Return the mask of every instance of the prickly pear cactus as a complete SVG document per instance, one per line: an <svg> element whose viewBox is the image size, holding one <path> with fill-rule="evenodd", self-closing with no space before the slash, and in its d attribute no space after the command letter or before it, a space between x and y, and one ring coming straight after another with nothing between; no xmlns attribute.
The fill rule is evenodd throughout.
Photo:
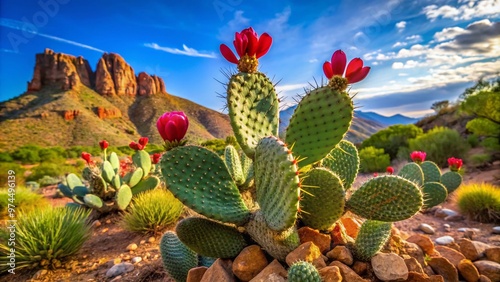
<svg viewBox="0 0 500 282"><path fill-rule="evenodd" d="M288 282L321 282L322 280L318 271L312 263L304 261L299 261L293 264L292 264L288 271Z"/></svg>
<svg viewBox="0 0 500 282"><path fill-rule="evenodd" d="M461 185L462 181L462 176L458 173L453 171L449 171L441 175L440 182L446 187L448 194L452 193L453 192Z"/></svg>
<svg viewBox="0 0 500 282"><path fill-rule="evenodd" d="M376 253L380 251L389 238L391 233L392 223L390 222L384 222L372 220L366 220L362 225L359 231L354 244L352 248L353 249L353 253L357 259L364 261L369 261Z"/></svg>
<svg viewBox="0 0 500 282"><path fill-rule="evenodd" d="M190 269L198 266L198 257L196 253L181 242L175 233L171 231L167 231L162 237L160 244L160 252L162 259L164 267L173 279L174 278L177 282L182 282L186 281L188 273Z"/></svg>

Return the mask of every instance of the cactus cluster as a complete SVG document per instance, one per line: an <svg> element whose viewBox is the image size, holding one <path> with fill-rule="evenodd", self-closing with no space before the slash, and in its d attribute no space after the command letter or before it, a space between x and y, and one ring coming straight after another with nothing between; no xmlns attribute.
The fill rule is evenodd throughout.
<svg viewBox="0 0 500 282"><path fill-rule="evenodd" d="M240 72L231 76L227 88L227 102L231 124L237 140L244 153L241 157L233 148L227 148L223 160L215 153L203 148L189 145L169 148L160 161L160 167L168 189L187 206L207 218L186 218L179 222L176 229L178 238L185 246L203 256L225 258L233 258L251 241L257 243L272 256L283 262L287 254L299 246L297 227L302 225L328 232L347 210L367 218L364 229L374 233L375 239L366 238L354 245L363 258L372 255L381 248L381 244L370 245L366 242L381 242L388 238L387 231L392 222L409 218L420 210L423 203L423 195L417 184L402 177L393 175L370 179L348 199L346 195L358 173L359 163L358 152L353 144L343 139L349 128L353 117L353 101L346 90L347 84L359 81L367 75L369 68L363 67L360 59L353 59L347 67L346 76L342 77L346 67L345 54L339 50L332 57L332 62L325 63L324 70L330 82L308 91L300 101L290 121L284 140L278 139L278 98L273 84L264 74L257 71L258 57L270 47L270 36L264 33L260 39L250 27L236 34L235 45L240 57L239 61L226 45L221 45L221 52L230 62L237 63ZM253 179L255 208L247 208L240 192L248 188ZM291 275L302 282L302 272L314 272L306 265L292 266ZM160 249L167 269L176 262L169 253L170 246L167 244Z"/></svg>
<svg viewBox="0 0 500 282"><path fill-rule="evenodd" d="M107 142L103 141L100 144L103 151L103 162L97 165L92 162L88 153L81 154L87 162L88 166L83 169L82 178L88 182L87 187L76 174L68 174L65 183L61 183L58 187L64 196L71 198L75 202L66 205L77 207L84 206L93 209L102 214L120 210L125 210L131 202L133 196L139 193L147 190L156 188L160 183L160 179L149 173L155 169L150 156L143 148L147 142L147 138L142 137L139 144L133 142L132 147L137 149L132 158L134 169L127 172L122 171L119 158L116 153L107 154ZM134 145L143 146L140 149Z"/></svg>

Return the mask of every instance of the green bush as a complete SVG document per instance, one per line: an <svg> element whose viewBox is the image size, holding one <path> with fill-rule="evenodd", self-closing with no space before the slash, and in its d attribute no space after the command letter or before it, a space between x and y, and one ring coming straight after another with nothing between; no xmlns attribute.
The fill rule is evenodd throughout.
<svg viewBox="0 0 500 282"><path fill-rule="evenodd" d="M40 149L38 153L41 161L44 162L48 162L53 163L62 164L66 161L67 155L65 151L62 147L53 147L51 148L46 148Z"/></svg>
<svg viewBox="0 0 500 282"><path fill-rule="evenodd" d="M419 136L423 134L422 129L412 124L408 125L394 125L387 128L379 131L371 136L367 139L362 142L361 148L364 148L372 146L378 148L384 149L385 153L389 154L391 159L396 159L398 152L401 148L408 147L408 140Z"/></svg>
<svg viewBox="0 0 500 282"><path fill-rule="evenodd" d="M462 139L457 131L446 127L435 127L426 133L417 137L417 138L409 140L409 147L411 151L423 151L427 153L426 159L434 162L439 166L443 167L447 165L447 158L452 157L464 159L469 147L466 141Z"/></svg>
<svg viewBox="0 0 500 282"><path fill-rule="evenodd" d="M479 154L475 154L469 157L469 163L474 167L480 167L485 166L490 160L491 162L491 156L490 154L486 154L483 153Z"/></svg>
<svg viewBox="0 0 500 282"><path fill-rule="evenodd" d="M32 145L28 145L20 148L14 151L11 155L13 159L19 161L24 164L34 164L40 162L40 158L39 153L41 147Z"/></svg>
<svg viewBox="0 0 500 282"><path fill-rule="evenodd" d="M20 165L16 163L10 163L0 162L0 188L7 188L8 186L9 174L10 176L9 171L13 171L16 173L12 175L15 176L15 181L16 185L23 185L25 181L24 176L25 169Z"/></svg>
<svg viewBox="0 0 500 282"><path fill-rule="evenodd" d="M158 188L157 189L151 190L141 193L134 198L128 213L126 213L123 219L123 224L124 228L130 231L144 233L158 233L167 226L177 221L183 210L183 205L169 190Z"/></svg>
<svg viewBox="0 0 500 282"><path fill-rule="evenodd" d="M53 177L59 177L63 176L68 173L74 173L79 174L80 171L74 166L70 165L63 165L52 163L46 163L44 162L39 165L33 168L31 174L25 179L28 181L37 181L42 178L46 176Z"/></svg>
<svg viewBox="0 0 500 282"><path fill-rule="evenodd" d="M53 177L46 175L39 179L38 181L41 187L49 186L51 185L55 185L59 183L62 180L57 177Z"/></svg>
<svg viewBox="0 0 500 282"><path fill-rule="evenodd" d="M42 195L35 193L28 189L22 186L17 186L14 191L7 189L0 189L0 219L4 219L8 217L8 212L9 204L14 205L16 213L19 212L28 212L32 210L37 209L44 207L49 206L49 203Z"/></svg>
<svg viewBox="0 0 500 282"><path fill-rule="evenodd" d="M475 183L471 184L463 185L456 191L457 203L461 213L469 217L470 219L485 223L490 223L488 222L496 223L500 222L500 188L487 183Z"/></svg>
<svg viewBox="0 0 500 282"><path fill-rule="evenodd" d="M389 155L384 153L384 149L378 149L372 146L361 149L359 153L360 161L360 172L385 172L386 168L390 165L390 159Z"/></svg>
<svg viewBox="0 0 500 282"><path fill-rule="evenodd" d="M475 134L471 134L467 136L467 141L471 148L476 148L480 143L479 136Z"/></svg>
<svg viewBox="0 0 500 282"><path fill-rule="evenodd" d="M35 209L22 215L17 218L15 248L15 263L16 269L27 268L58 268L62 266L62 260L78 252L84 243L91 235L90 228L90 224L87 220L90 210L48 207L41 209ZM1 228L4 230L0 234L0 273L6 272L9 268L7 255L9 254L12 247L8 245L8 239L10 234L6 228Z"/></svg>
<svg viewBox="0 0 500 282"><path fill-rule="evenodd" d="M14 160L11 155L7 152L0 152L0 162L13 162Z"/></svg>

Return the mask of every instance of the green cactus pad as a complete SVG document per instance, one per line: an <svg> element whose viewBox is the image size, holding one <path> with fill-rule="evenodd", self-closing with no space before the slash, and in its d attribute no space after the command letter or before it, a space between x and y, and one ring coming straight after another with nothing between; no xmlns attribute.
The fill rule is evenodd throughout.
<svg viewBox="0 0 500 282"><path fill-rule="evenodd" d="M423 207L424 209L433 207L442 203L446 200L448 194L447 190L445 186L438 182L427 182L423 185L422 192L424 196L424 203Z"/></svg>
<svg viewBox="0 0 500 282"><path fill-rule="evenodd" d="M135 171L130 174L130 178L128 182L128 185L133 188L134 187L143 179L144 173L142 169L143 168L138 167Z"/></svg>
<svg viewBox="0 0 500 282"><path fill-rule="evenodd" d="M58 188L64 196L71 198L73 197L73 193L71 189L67 186L63 184L59 184L58 187Z"/></svg>
<svg viewBox="0 0 500 282"><path fill-rule="evenodd" d="M281 261L285 261L287 255L294 250L300 245L300 240L295 225L286 230L281 232L274 231L269 228L260 210L254 214L252 219L245 225L245 229L252 239L256 242L268 253L273 257Z"/></svg>
<svg viewBox="0 0 500 282"><path fill-rule="evenodd" d="M85 180L90 181L93 175L95 174L90 167L89 168L88 166L84 168L82 172L82 178Z"/></svg>
<svg viewBox="0 0 500 282"><path fill-rule="evenodd" d="M118 190L116 194L115 199L118 209L123 210L127 208L131 201L132 197L132 193L131 188L127 185L122 185Z"/></svg>
<svg viewBox="0 0 500 282"><path fill-rule="evenodd" d="M118 189L122 185L120 176L117 173L113 178L111 182L111 185L116 189Z"/></svg>
<svg viewBox="0 0 500 282"><path fill-rule="evenodd" d="M237 150L231 145L227 145L224 152L224 157L225 163L229 172L237 186L238 186L242 185L245 181L245 177L244 177L240 159Z"/></svg>
<svg viewBox="0 0 500 282"><path fill-rule="evenodd" d="M80 186L84 186L84 185L80 179L76 174L70 173L66 178L66 182L69 189L72 190L76 187Z"/></svg>
<svg viewBox="0 0 500 282"><path fill-rule="evenodd" d="M446 188L449 194L453 192L461 185L462 181L462 177L459 173L452 171L448 171L442 175L440 181Z"/></svg>
<svg viewBox="0 0 500 282"><path fill-rule="evenodd" d="M97 196L93 194L88 194L83 197L83 198L85 205L86 205L91 208L95 209L99 209L103 207L103 201Z"/></svg>
<svg viewBox="0 0 500 282"><path fill-rule="evenodd" d="M103 178L106 182L111 183L116 174L110 162L108 161L104 161L102 165L102 176Z"/></svg>
<svg viewBox="0 0 500 282"><path fill-rule="evenodd" d="M255 148L259 140L263 137L272 135L277 136L278 132L279 118L279 101L272 82L263 74L259 72L253 73L239 73L232 76L227 87L227 105L232 128L236 138L241 147L247 156L253 158Z"/></svg>
<svg viewBox="0 0 500 282"><path fill-rule="evenodd" d="M214 221L203 218L195 217L190 217L182 220L177 224L176 229L177 235L182 242L191 249L201 255L210 257L225 258L235 258L247 244L243 236L236 228L221 224Z"/></svg>
<svg viewBox="0 0 500 282"><path fill-rule="evenodd" d="M441 177L441 172L438 166L433 162L429 161L425 161L420 164L421 167L424 175L424 183L427 182L439 182Z"/></svg>
<svg viewBox="0 0 500 282"><path fill-rule="evenodd" d="M149 154L145 151L143 150L139 150L132 156L132 160L135 166L138 167L142 168L143 172L143 177L146 177L150 172L152 165L151 158Z"/></svg>
<svg viewBox="0 0 500 282"><path fill-rule="evenodd" d="M238 186L239 190L241 191L245 191L247 190L253 185L254 181L254 170L253 163L252 159L251 159L243 153L240 158L241 160L242 165L242 169L245 181L244 183Z"/></svg>
<svg viewBox="0 0 500 282"><path fill-rule="evenodd" d="M87 193L88 195L89 191L86 186L77 186L75 187L74 187L72 192L74 192L72 193L81 197L84 197Z"/></svg>
<svg viewBox="0 0 500 282"><path fill-rule="evenodd" d="M302 167L318 162L326 156L342 139L348 130L353 116L353 104L351 99L347 93L337 91L327 86L324 86L313 90L306 95L298 105L293 114L286 132L286 143L293 147L294 155L301 158L306 158L298 164Z"/></svg>
<svg viewBox="0 0 500 282"><path fill-rule="evenodd" d="M390 237L392 224L391 222L384 222L372 220L366 220L362 225L359 231L354 244L353 249L353 253L355 257L359 260L364 261L368 261L378 252L379 252L384 245Z"/></svg>
<svg viewBox="0 0 500 282"><path fill-rule="evenodd" d="M81 205L85 205L85 203L83 199L84 198L76 195L73 195L72 198L74 202Z"/></svg>
<svg viewBox="0 0 500 282"><path fill-rule="evenodd" d="M398 175L417 184L418 186L422 186L424 182L424 176L423 172L421 168L417 163L411 162L412 163L408 163L399 171Z"/></svg>
<svg viewBox="0 0 500 282"><path fill-rule="evenodd" d="M197 267L198 263L198 259L197 254L186 246L180 241L175 233L171 231L167 231L162 237L160 244L160 251L164 267L171 277L175 279L176 282L185 282L187 278L188 273L191 268Z"/></svg>
<svg viewBox="0 0 500 282"><path fill-rule="evenodd" d="M152 189L154 189L160 185L160 179L157 177L152 175L145 179L144 179L138 183L138 184L133 187L132 188L132 193L134 196L142 192Z"/></svg>
<svg viewBox="0 0 500 282"><path fill-rule="evenodd" d="M346 191L351 187L357 175L359 168L360 161L359 159L358 152L354 144L346 140L342 140L323 160L322 163L324 167L328 168L338 176L342 180L343 186Z"/></svg>
<svg viewBox="0 0 500 282"><path fill-rule="evenodd" d="M199 213L210 218L220 221L242 225L248 220L250 213L243 200L222 159L216 154L204 148L196 146L183 146L172 149L166 152L163 156L160 163L162 175L165 180L167 188L180 200L187 206Z"/></svg>
<svg viewBox="0 0 500 282"><path fill-rule="evenodd" d="M106 194L107 190L107 185L108 185L105 181L101 176L94 173L89 177L89 185L90 193L95 194L101 197L102 197Z"/></svg>
<svg viewBox="0 0 500 282"><path fill-rule="evenodd" d="M323 168L314 168L307 173L302 183L303 189L307 191L307 193L302 193L301 208L304 211L301 215L302 222L309 227L320 230L325 230L329 231L334 223L341 217L344 211L345 199L345 192L341 180L333 173L327 169Z"/></svg>
<svg viewBox="0 0 500 282"><path fill-rule="evenodd" d="M406 219L411 217L421 209L423 202L423 197L422 193L415 183L398 176L380 176L371 179L363 184L360 188L353 193L351 197L346 203L346 207L354 213L371 220L388 221L397 221Z"/></svg>
<svg viewBox="0 0 500 282"><path fill-rule="evenodd" d="M298 171L297 165L290 151L283 142L275 137L266 137L260 140L255 151L255 160L254 165L255 173L256 199L259 204L268 225L272 230L278 231L282 231L287 229L294 225L297 218L297 214L299 206L299 197L300 193Z"/></svg>
<svg viewBox="0 0 500 282"><path fill-rule="evenodd" d="M109 155L108 159L115 173L119 173L118 172L120 168L120 162L118 157L116 153L114 152L113 152Z"/></svg>
<svg viewBox="0 0 500 282"><path fill-rule="evenodd" d="M288 282L321 282L322 279L318 271L312 263L304 261L298 261L290 266L288 273Z"/></svg>
<svg viewBox="0 0 500 282"><path fill-rule="evenodd" d="M198 258L198 266L201 266L210 267L218 258L203 256L199 255Z"/></svg>

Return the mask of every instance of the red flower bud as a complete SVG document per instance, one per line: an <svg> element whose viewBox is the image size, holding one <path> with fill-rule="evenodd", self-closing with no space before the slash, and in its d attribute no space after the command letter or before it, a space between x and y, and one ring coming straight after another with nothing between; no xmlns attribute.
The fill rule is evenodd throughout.
<svg viewBox="0 0 500 282"><path fill-rule="evenodd" d="M99 142L99 144L102 150L107 149L109 145L109 143L105 140L103 140Z"/></svg>
<svg viewBox="0 0 500 282"><path fill-rule="evenodd" d="M144 146L135 142L131 142L129 145L130 148L136 150L143 150L144 148Z"/></svg>
<svg viewBox="0 0 500 282"><path fill-rule="evenodd" d="M171 142L175 141L179 141L184 138L188 128L189 122L187 116L182 112L177 112L166 112L158 119L157 124L157 128L162 138Z"/></svg>
<svg viewBox="0 0 500 282"><path fill-rule="evenodd" d="M394 168L390 166L389 165L386 169L386 172L392 175L394 172Z"/></svg>
<svg viewBox="0 0 500 282"><path fill-rule="evenodd" d="M138 143L144 147L148 144L149 139L146 137L141 137L138 142Z"/></svg>
<svg viewBox="0 0 500 282"><path fill-rule="evenodd" d="M153 164L157 164L160 160L162 155L159 153L155 153L150 157L152 158L152 162Z"/></svg>
<svg viewBox="0 0 500 282"><path fill-rule="evenodd" d="M81 157L83 159L88 163L86 164L90 164L91 160L91 154L86 152L82 152Z"/></svg>
<svg viewBox="0 0 500 282"><path fill-rule="evenodd" d="M449 167L451 171L457 171L462 167L463 163L462 159L452 157L448 159L448 161Z"/></svg>
<svg viewBox="0 0 500 282"><path fill-rule="evenodd" d="M410 154L411 159L414 161L414 162L419 164L420 163L424 161L425 161L426 155L426 153L421 151L415 151Z"/></svg>
<svg viewBox="0 0 500 282"><path fill-rule="evenodd" d="M374 174L373 172L373 177L378 177L378 173L376 171Z"/></svg>

